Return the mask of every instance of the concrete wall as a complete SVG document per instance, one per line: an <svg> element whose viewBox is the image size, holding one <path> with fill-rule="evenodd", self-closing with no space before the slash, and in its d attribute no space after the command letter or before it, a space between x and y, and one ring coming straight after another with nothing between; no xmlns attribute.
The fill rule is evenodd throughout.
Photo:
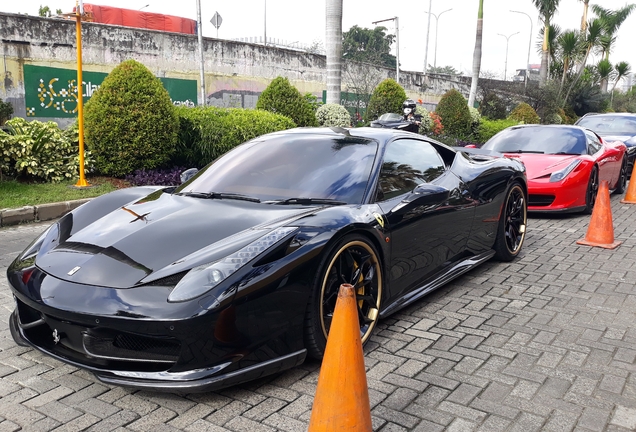
<svg viewBox="0 0 636 432"><path fill-rule="evenodd" d="M204 46L207 103L212 105L254 107L258 96L276 76L285 76L303 93L307 92L321 97L326 81L326 64L325 56L287 49L270 47L242 42L205 38ZM121 62L131 58L140 61L159 77L199 79L198 49L196 36L83 22L83 67L85 71L108 72ZM24 64L71 69L76 69L76 48L75 23L64 19L0 13L0 71L4 79L0 81L0 98L13 104L16 116L25 117L25 101ZM470 82L463 77L435 76L424 77L421 73L401 71L400 80L410 98L420 99L428 106L434 106L444 92L451 88L458 88L467 98ZM373 76L378 81L388 77L395 78L395 70L357 63L352 69L356 72L343 80L343 91L351 90L362 74Z"/></svg>

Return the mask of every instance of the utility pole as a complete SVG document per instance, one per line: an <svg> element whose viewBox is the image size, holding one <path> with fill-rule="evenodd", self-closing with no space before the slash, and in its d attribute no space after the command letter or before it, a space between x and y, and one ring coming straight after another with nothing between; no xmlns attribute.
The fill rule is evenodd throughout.
<svg viewBox="0 0 636 432"><path fill-rule="evenodd" d="M424 65L424 76L428 75L427 74L428 64L427 65L428 57L429 38L430 30L431 17L432 7L432 0L429 0L428 21L427 25L427 29L425 43Z"/></svg>
<svg viewBox="0 0 636 432"><path fill-rule="evenodd" d="M204 67L204 60L202 34L202 28L201 5L201 0L196 0L197 10L197 19L198 39L200 62L200 89L201 105L206 106L205 80Z"/></svg>

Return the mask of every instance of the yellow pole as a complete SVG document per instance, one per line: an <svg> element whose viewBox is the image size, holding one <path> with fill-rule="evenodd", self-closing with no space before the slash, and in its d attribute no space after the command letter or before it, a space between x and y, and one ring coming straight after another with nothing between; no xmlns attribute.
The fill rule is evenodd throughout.
<svg viewBox="0 0 636 432"><path fill-rule="evenodd" d="M84 169L84 132L83 109L83 89L82 66L82 47L81 24L81 14L82 12L78 2L76 2L76 29L77 51L77 86L78 114L79 136L79 179L75 186L76 187L87 187L89 185L85 178Z"/></svg>

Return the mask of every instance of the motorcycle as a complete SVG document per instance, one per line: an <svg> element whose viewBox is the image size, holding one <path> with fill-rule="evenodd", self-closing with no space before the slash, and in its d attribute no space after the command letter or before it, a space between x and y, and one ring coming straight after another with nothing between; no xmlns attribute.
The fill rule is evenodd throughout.
<svg viewBox="0 0 636 432"><path fill-rule="evenodd" d="M403 130L411 132L418 133L419 131L419 123L416 118L413 117L407 118L401 115L393 113L387 113L382 115L376 120L371 122L370 126L377 128L386 128Z"/></svg>

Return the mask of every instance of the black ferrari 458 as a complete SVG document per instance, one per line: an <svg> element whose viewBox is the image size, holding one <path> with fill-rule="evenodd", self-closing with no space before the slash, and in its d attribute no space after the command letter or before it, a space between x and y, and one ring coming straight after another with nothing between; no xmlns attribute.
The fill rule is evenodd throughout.
<svg viewBox="0 0 636 432"><path fill-rule="evenodd" d="M120 190L94 199L61 218L37 238L12 264L6 273L17 304L9 325L16 343L31 346L62 361L89 370L105 383L178 392L206 391L240 383L298 365L308 356L322 358L340 284L351 283L357 290L361 339L367 342L378 320L395 312L493 256L508 262L518 255L525 237L527 201L526 176L522 163L477 149L451 148L422 136L390 129L291 129L258 137L228 152L179 187L137 187Z"/></svg>

